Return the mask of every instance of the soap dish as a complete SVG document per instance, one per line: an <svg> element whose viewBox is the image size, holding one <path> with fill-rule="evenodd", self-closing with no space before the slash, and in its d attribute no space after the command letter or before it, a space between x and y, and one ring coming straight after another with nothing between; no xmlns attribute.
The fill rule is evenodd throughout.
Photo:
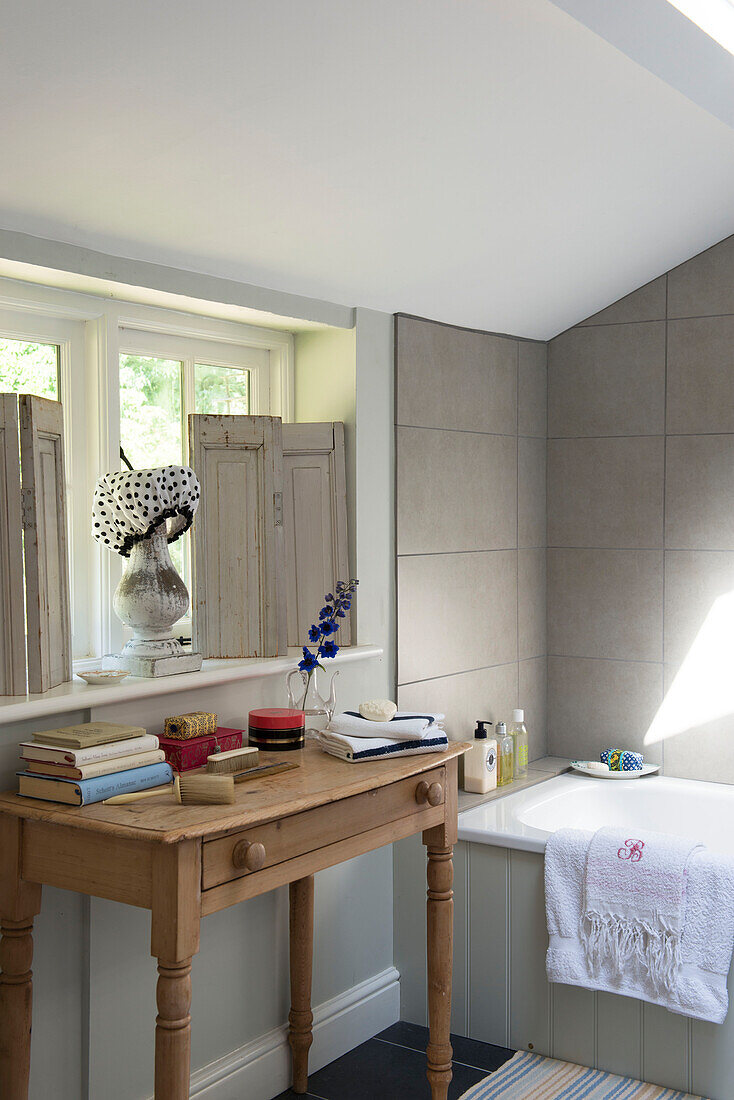
<svg viewBox="0 0 734 1100"><path fill-rule="evenodd" d="M643 764L641 769L634 771L624 771L600 770L598 761L571 761L570 770L599 779L629 780L656 773L660 770L660 765L650 764ZM592 763L596 767L590 767Z"/></svg>
<svg viewBox="0 0 734 1100"><path fill-rule="evenodd" d="M77 672L76 675L78 676L91 686L111 686L119 683L129 675L129 670L123 670L95 669Z"/></svg>

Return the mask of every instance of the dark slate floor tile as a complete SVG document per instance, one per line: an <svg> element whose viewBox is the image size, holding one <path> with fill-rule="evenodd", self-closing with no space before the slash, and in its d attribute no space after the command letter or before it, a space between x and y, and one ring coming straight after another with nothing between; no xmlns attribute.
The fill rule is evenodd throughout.
<svg viewBox="0 0 734 1100"><path fill-rule="evenodd" d="M389 1100L430 1100L430 1091L425 1073L425 1055L422 1051L373 1038L309 1077L309 1091L323 1100L373 1100L377 1097ZM486 1076L486 1070L455 1063L453 1077L447 1100L456 1100L461 1094Z"/></svg>
<svg viewBox="0 0 734 1100"><path fill-rule="evenodd" d="M514 1051L457 1035L452 1034L451 1038L454 1054L454 1061L485 1070L488 1074L498 1068L513 1056ZM400 1021L385 1030L375 1037L383 1041L400 1045L424 1052L428 1041L428 1029L418 1025Z"/></svg>
<svg viewBox="0 0 734 1100"><path fill-rule="evenodd" d="M311 1093L303 1094L296 1094L290 1088L273 1099L274 1100L323 1100L323 1098L318 1097Z"/></svg>

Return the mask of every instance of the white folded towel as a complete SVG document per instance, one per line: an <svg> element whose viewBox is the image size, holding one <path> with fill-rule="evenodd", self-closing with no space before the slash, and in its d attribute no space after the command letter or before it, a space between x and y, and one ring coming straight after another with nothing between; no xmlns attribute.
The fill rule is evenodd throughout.
<svg viewBox="0 0 734 1100"><path fill-rule="evenodd" d="M668 1008L672 1012L719 1024L723 1023L728 1010L727 978L734 946L734 859L711 853L696 844L685 858L688 842L681 841L676 864L685 863L678 961L669 987L661 974L653 975L645 962L644 935L618 944L624 956L601 952L592 960L589 955L588 914L590 904L598 905L601 894L597 871L593 872L590 892L586 887L587 859L595 834L585 830L562 829L552 835L546 847L545 864L546 913L549 938L546 966L549 981L626 995ZM658 880L659 915L671 911L677 895ZM642 833L631 840L645 842L641 858L632 864L643 870L656 834ZM654 854L651 861L653 881L666 856L661 852L657 869ZM616 888L617 907L626 904ZM615 851L637 851L624 844ZM630 863L633 858L617 857L619 863ZM608 840L600 839L602 850Z"/></svg>
<svg viewBox="0 0 734 1100"><path fill-rule="evenodd" d="M330 728L319 734L319 743L326 752L352 762L444 751L448 745L448 738L443 730L434 726L435 734L420 739L412 738L405 739L352 737L337 733Z"/></svg>
<svg viewBox="0 0 734 1100"><path fill-rule="evenodd" d="M388 722L375 722L364 718L356 712L344 712L333 716L329 724L329 731L351 737L360 737L374 739L379 737L405 740L410 739L418 740L435 734L436 728L444 718L444 714L417 714L413 712L399 712Z"/></svg>

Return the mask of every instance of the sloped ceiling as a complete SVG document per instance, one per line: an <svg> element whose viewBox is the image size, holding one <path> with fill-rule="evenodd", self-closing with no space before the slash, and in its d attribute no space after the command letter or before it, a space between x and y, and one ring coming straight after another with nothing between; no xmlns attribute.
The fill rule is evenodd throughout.
<svg viewBox="0 0 734 1100"><path fill-rule="evenodd" d="M351 305L413 313L463 325L546 339L734 230L734 132L726 123L549 0L180 0L130 0L114 6L94 0L10 0L4 5L0 64L0 227Z"/></svg>

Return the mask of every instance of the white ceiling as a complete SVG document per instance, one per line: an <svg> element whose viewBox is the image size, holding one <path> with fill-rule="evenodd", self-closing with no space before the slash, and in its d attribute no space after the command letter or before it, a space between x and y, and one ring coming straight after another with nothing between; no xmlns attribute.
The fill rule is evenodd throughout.
<svg viewBox="0 0 734 1100"><path fill-rule="evenodd" d="M0 226L132 258L153 261L352 305L415 313L458 324L547 338L734 230L734 130L547 0L208 0L129 0L117 5L86 0L5 0L0 57Z"/></svg>

